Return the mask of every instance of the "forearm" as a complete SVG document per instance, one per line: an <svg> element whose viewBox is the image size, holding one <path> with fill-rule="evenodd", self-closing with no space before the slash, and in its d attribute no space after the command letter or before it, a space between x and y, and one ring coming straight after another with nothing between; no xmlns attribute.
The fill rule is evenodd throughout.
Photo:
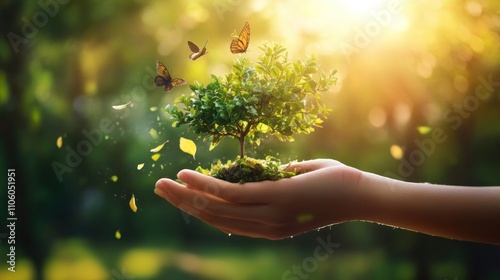
<svg viewBox="0 0 500 280"><path fill-rule="evenodd" d="M365 172L361 184L365 205L360 211L359 218L365 220L407 229L433 235L462 240L500 244L500 187L468 187L437 185L421 183L410 183L391 179Z"/></svg>

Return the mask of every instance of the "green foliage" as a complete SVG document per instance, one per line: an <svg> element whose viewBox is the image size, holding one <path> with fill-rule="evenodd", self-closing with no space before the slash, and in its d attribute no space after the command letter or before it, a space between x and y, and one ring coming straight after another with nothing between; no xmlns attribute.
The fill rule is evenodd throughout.
<svg viewBox="0 0 500 280"><path fill-rule="evenodd" d="M256 182L268 180L276 180L293 177L297 173L284 171L281 165L280 161L268 155L265 160L261 160L248 157L238 158L233 162L230 160L224 165L220 160L209 169L204 169L198 166L197 171L203 174L212 176L216 178L235 183Z"/></svg>
<svg viewBox="0 0 500 280"><path fill-rule="evenodd" d="M191 86L192 93L188 96L183 95L175 101L183 106L167 106L166 110L174 119L173 126L188 125L196 134L205 134L212 142L212 146L216 146L224 137L230 137L236 139L240 142L240 156L243 157L245 140L258 145L264 133L274 135L281 141L294 141L293 135L297 133L310 133L321 124L330 110L320 100L322 93L328 91L330 86L336 82L335 70L327 74L320 70L314 56L308 56L291 64L288 60L288 53L283 46L273 43L265 43L259 48L263 51L255 65L245 58L241 56L235 60L231 73L221 76L212 75L212 80L207 86L197 83Z"/></svg>

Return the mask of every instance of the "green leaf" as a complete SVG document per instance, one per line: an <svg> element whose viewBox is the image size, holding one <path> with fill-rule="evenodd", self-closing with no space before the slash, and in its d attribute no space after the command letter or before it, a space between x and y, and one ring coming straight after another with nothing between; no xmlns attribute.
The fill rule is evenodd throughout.
<svg viewBox="0 0 500 280"><path fill-rule="evenodd" d="M246 138L249 143L259 144L262 136L267 134L274 135L281 141L293 141L293 135L297 133L310 133L319 125L330 110L321 101L321 97L336 81L335 70L326 73L319 68L315 55L307 56L303 59L289 62L287 50L279 44L265 42L259 47L261 53L255 63L244 57L239 57L235 59L230 72L222 76L211 75L211 82L205 86L196 82L190 86L192 93L188 95L183 95L176 99L177 106L165 107L166 112L170 114L173 126L178 127L186 124L194 133L208 135L212 140L211 150L225 137L239 139Z"/></svg>

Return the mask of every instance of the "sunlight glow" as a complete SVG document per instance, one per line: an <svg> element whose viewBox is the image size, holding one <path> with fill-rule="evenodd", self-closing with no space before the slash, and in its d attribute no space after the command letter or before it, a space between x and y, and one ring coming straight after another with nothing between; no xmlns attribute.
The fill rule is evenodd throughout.
<svg viewBox="0 0 500 280"><path fill-rule="evenodd" d="M383 8L383 4L384 5L386 1L382 0L367 0L369 1L363 0L341 0L341 5L345 7L346 12L347 12L352 15L365 15L372 11Z"/></svg>
<svg viewBox="0 0 500 280"><path fill-rule="evenodd" d="M371 109L368 116L368 119L371 125L375 127L379 128L385 125L387 120L387 114L385 110L383 108L379 107L375 107Z"/></svg>
<svg viewBox="0 0 500 280"><path fill-rule="evenodd" d="M355 52L367 47L374 41L379 40L394 33L400 33L405 32L410 28L411 24L407 16L404 12L403 6L406 1L400 0L371 0L367 1L357 0L338 0L298 1L290 1L285 5L280 5L268 0L259 0L252 8L261 14L272 19L275 40L280 41L288 40L291 42L284 42L285 45L291 46L289 50L293 53L294 51L330 55L334 52L345 54L351 50ZM314 39L308 40L306 45L295 44L298 36ZM307 49L299 50L302 46Z"/></svg>
<svg viewBox="0 0 500 280"><path fill-rule="evenodd" d="M402 126L407 124L410 119L412 113L410 108L409 105L401 102L401 103L396 104L393 109L396 122L400 125Z"/></svg>

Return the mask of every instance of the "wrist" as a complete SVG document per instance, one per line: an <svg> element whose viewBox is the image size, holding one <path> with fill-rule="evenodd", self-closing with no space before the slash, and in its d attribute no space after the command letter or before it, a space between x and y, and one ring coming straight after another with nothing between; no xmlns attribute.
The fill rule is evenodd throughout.
<svg viewBox="0 0 500 280"><path fill-rule="evenodd" d="M398 201L394 197L399 192L397 191L401 186L401 184L405 182L385 177L367 172L362 172L361 178L359 183L356 202L357 206L354 211L356 220L361 220L382 223L384 222L384 217L397 210L398 206L394 204Z"/></svg>

